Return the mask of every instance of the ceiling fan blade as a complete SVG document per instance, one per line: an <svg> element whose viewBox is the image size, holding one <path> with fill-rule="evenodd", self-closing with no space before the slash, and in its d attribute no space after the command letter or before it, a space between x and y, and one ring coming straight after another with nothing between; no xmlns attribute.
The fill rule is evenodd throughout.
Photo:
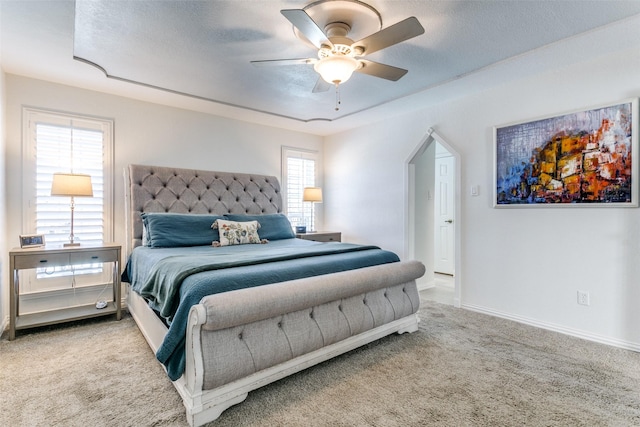
<svg viewBox="0 0 640 427"><path fill-rule="evenodd" d="M265 60L259 60L251 61L249 62L255 66L273 66L294 65L303 65L316 63L318 59L310 58L301 58L299 59L287 59Z"/></svg>
<svg viewBox="0 0 640 427"><path fill-rule="evenodd" d="M329 40L325 33L318 26L304 10L300 9L285 9L281 11L282 15L286 17L312 44L318 48L321 48L323 44L333 47L333 45Z"/></svg>
<svg viewBox="0 0 640 427"><path fill-rule="evenodd" d="M423 34L425 30L415 17L410 17L406 19L366 37L352 44L352 49L361 48L363 51L362 55L366 55Z"/></svg>
<svg viewBox="0 0 640 427"><path fill-rule="evenodd" d="M381 78L393 81L397 81L406 74L408 70L392 66L371 61L363 59L360 59L361 67L356 70L357 72Z"/></svg>
<svg viewBox="0 0 640 427"><path fill-rule="evenodd" d="M331 84L326 82L323 78L319 76L314 87L312 91L314 93L325 92L329 90L331 86Z"/></svg>

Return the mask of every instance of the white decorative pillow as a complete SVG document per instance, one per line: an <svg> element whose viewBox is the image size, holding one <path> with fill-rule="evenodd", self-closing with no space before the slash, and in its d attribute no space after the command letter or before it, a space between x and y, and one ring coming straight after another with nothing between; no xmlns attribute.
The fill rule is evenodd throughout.
<svg viewBox="0 0 640 427"><path fill-rule="evenodd" d="M220 241L214 241L212 246L223 246L247 244L252 244L269 243L266 239L261 240L257 231L260 227L259 221L254 221L240 222L217 219L212 225L212 229L218 229L220 237Z"/></svg>

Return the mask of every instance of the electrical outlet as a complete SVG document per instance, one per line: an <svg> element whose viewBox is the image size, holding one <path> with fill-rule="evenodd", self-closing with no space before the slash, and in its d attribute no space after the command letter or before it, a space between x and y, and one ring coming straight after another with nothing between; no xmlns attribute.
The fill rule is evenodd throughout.
<svg viewBox="0 0 640 427"><path fill-rule="evenodd" d="M590 304L590 296L588 291L579 291L581 290L577 291L577 303L581 305L589 306Z"/></svg>

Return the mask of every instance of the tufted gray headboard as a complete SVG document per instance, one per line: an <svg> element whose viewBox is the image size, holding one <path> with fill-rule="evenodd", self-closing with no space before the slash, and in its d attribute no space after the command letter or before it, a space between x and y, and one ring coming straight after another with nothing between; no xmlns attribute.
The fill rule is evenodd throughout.
<svg viewBox="0 0 640 427"><path fill-rule="evenodd" d="M256 175L237 173L207 171L143 165L130 165L125 173L127 201L127 245L127 255L134 248L142 244L142 221L140 216L141 212L164 212L205 214L209 213L216 214L265 214L282 212L282 200L279 181L275 176Z"/></svg>

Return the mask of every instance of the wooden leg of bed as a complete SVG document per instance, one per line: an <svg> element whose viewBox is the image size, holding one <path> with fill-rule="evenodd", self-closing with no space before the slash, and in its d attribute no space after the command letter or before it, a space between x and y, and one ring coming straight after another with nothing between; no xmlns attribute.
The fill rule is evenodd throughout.
<svg viewBox="0 0 640 427"><path fill-rule="evenodd" d="M201 408L186 407L186 414L188 423L192 427L200 426L216 419L227 409L232 406L243 402L247 397L249 393L243 393L225 401L217 400L215 404L207 408L199 407Z"/></svg>
<svg viewBox="0 0 640 427"><path fill-rule="evenodd" d="M418 329L418 324L420 320L417 314L415 314L415 322L412 323L402 328L397 331L398 334L411 333L416 332Z"/></svg>

